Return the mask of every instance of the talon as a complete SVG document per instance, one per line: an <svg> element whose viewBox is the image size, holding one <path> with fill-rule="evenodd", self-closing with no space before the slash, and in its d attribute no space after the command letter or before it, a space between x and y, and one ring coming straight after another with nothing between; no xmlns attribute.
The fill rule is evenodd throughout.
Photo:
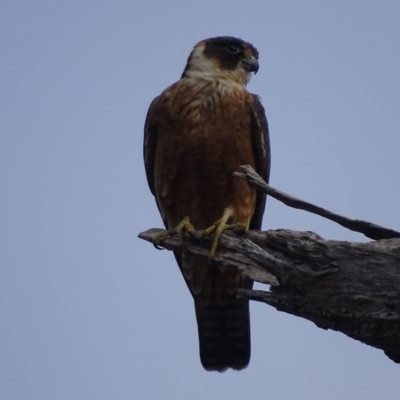
<svg viewBox="0 0 400 400"><path fill-rule="evenodd" d="M247 231L247 227L246 224L242 223L237 223L230 226L236 234L237 233L245 233Z"/></svg>
<svg viewBox="0 0 400 400"><path fill-rule="evenodd" d="M190 232L188 233L193 234L195 231L195 229L191 223L189 217L186 216L178 225L176 228L176 231L178 235L180 243L183 244L184 242L184 233L186 232Z"/></svg>
<svg viewBox="0 0 400 400"><path fill-rule="evenodd" d="M186 256L187 254L187 248L184 239L184 233L186 232L190 232L188 233L193 234L195 232L195 228L193 226L190 222L190 220L188 216L186 216L178 225L176 229L179 239L180 244L182 251Z"/></svg>
<svg viewBox="0 0 400 400"><path fill-rule="evenodd" d="M175 234L175 229L171 229L173 230L167 230L155 236L153 240L153 244L156 249L160 250L164 249L164 247L159 245L164 241Z"/></svg>
<svg viewBox="0 0 400 400"><path fill-rule="evenodd" d="M175 228L168 230L157 235L155 237L153 240L153 244L156 249L161 250L165 248L159 245L167 239L177 234L179 239L179 242L183 252L185 253L187 252L186 247L184 240L184 233L187 232L191 233L195 232L195 229L191 223L189 217L186 216Z"/></svg>
<svg viewBox="0 0 400 400"><path fill-rule="evenodd" d="M215 233L209 256L210 262L214 258L218 245L219 240L222 234L226 230L233 230L236 232L246 232L247 228L246 224L242 223L227 224L228 220L233 216L233 210L230 208L226 208L223 213L222 217L215 223L206 229L203 234L208 235Z"/></svg>

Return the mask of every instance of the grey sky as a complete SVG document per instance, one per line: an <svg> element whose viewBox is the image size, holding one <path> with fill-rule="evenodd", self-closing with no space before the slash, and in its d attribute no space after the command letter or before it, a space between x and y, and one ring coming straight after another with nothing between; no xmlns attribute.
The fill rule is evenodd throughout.
<svg viewBox="0 0 400 400"><path fill-rule="evenodd" d="M202 369L198 354L197 332L192 301L171 254L156 251L152 246L135 238L140 231L162 224L146 182L142 162L142 126L150 101L179 77L191 48L198 40L217 35L234 35L252 42L260 52L260 71L250 84L250 90L262 96L270 125L272 148L272 184L279 189L345 215L400 229L399 203L400 139L400 1L186 1L2 1L0 7L0 107L0 193L0 398L9 400L86 399L303 399L398 399L400 389L399 368L381 352L332 331L322 331L310 323L260 304L252 304L252 360L245 372L208 373ZM332 223L268 199L263 229L286 228L315 231L323 237L342 240L367 240Z"/></svg>

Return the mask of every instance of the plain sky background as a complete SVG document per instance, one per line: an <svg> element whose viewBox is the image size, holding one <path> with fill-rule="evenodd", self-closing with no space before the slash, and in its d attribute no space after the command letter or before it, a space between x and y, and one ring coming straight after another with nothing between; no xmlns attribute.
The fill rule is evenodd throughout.
<svg viewBox="0 0 400 400"><path fill-rule="evenodd" d="M199 361L197 331L192 300L170 252L157 250L137 237L138 232L163 225L145 179L142 157L143 122L151 100L179 77L194 43L210 36L233 35L251 42L260 50L260 70L248 87L262 97L269 121L272 146L272 186L349 217L362 219L400 230L400 182L400 1L388 1L176 1L0 1L0 191L0 400L140 399L240 399L315 400L398 399L400 395L400 368L379 351L332 331L324 331L305 320L279 312L263 304L252 304L252 361L244 372L209 373L203 370ZM314 231L328 239L367 241L364 237L317 217L268 199L263 229L285 228Z"/></svg>

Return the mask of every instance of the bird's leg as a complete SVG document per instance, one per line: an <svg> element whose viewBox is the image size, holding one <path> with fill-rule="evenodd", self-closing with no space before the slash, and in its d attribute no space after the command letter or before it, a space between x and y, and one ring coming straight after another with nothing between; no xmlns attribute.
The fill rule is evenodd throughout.
<svg viewBox="0 0 400 400"><path fill-rule="evenodd" d="M210 259L214 258L217 248L219 240L222 234L226 230L233 230L239 232L246 232L247 228L246 224L242 223L227 224L229 218L233 216L233 210L229 207L224 209L222 217L212 225L204 231L206 235L210 235L215 233L210 253Z"/></svg>
<svg viewBox="0 0 400 400"><path fill-rule="evenodd" d="M162 249L161 244L165 240L177 234L178 236L180 245L183 251L186 252L186 248L184 240L184 233L187 232L191 233L195 232L195 228L193 226L190 222L189 216L186 216L174 229L168 230L157 235L155 237L153 240L153 245L158 249Z"/></svg>

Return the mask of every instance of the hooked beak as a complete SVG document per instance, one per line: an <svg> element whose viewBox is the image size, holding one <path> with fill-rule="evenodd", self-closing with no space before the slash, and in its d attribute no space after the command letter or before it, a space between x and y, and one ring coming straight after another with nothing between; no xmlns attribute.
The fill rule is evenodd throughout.
<svg viewBox="0 0 400 400"><path fill-rule="evenodd" d="M257 59L255 57L251 56L242 61L242 64L245 70L249 72L254 72L255 75L259 69L259 63Z"/></svg>

